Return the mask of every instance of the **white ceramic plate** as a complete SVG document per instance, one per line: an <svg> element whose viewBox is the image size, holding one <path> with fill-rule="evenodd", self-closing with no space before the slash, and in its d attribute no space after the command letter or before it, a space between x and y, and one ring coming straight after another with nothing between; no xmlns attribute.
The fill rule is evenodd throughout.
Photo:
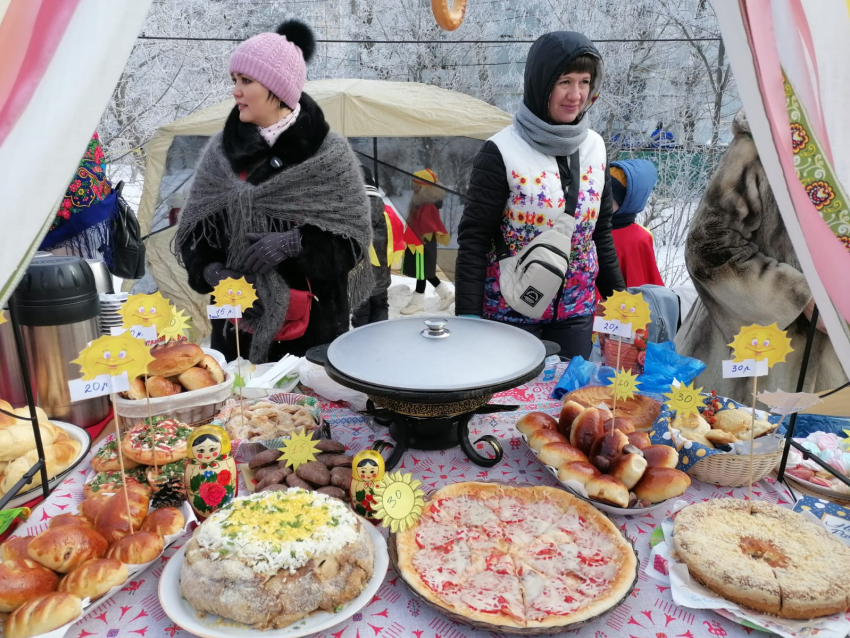
<svg viewBox="0 0 850 638"><path fill-rule="evenodd" d="M381 586L389 566L389 559L386 541L375 526L361 518L362 524L366 526L375 549L375 562L373 574L362 592L338 613L316 612L287 627L276 630L257 630L231 620L223 619L207 613L200 619L198 612L181 596L179 580L185 552L185 545L180 548L167 563L160 579L158 591L160 604L167 615L186 632L204 638L298 638L312 635L337 625L361 610L370 602Z"/></svg>
<svg viewBox="0 0 850 638"><path fill-rule="evenodd" d="M79 442L81 446L79 453L70 466L48 481L49 490L52 490L83 460L90 450L92 443L91 437L86 430L72 424L54 420L50 420L53 424L64 429L70 438ZM29 488L21 492L6 505L6 508L11 508L19 506L43 495L42 485Z"/></svg>

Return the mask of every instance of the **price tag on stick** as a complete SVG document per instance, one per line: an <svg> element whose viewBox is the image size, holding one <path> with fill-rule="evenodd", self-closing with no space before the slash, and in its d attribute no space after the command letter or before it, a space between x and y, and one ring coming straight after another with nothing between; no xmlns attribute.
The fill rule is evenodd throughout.
<svg viewBox="0 0 850 638"><path fill-rule="evenodd" d="M77 395L77 400L115 393L129 389L129 379L144 375L148 364L155 359L142 341L134 338L128 331L119 336L103 336L96 339L80 352L80 356L72 362L80 366L82 373L82 381L91 383L81 386L74 381L69 381L69 390ZM117 381L120 376L124 381Z"/></svg>
<svg viewBox="0 0 850 638"><path fill-rule="evenodd" d="M758 361L751 359L745 359L741 361L727 360L722 360L723 372L723 378L746 378L762 376L767 376L769 369L769 365L766 359Z"/></svg>
<svg viewBox="0 0 850 638"><path fill-rule="evenodd" d="M675 410L679 415L683 416L691 414L699 414L698 408L705 405L706 398L700 395L702 388L694 389L693 384L683 385L677 382L671 385L671 391L663 395L668 398L667 403L671 410Z"/></svg>
<svg viewBox="0 0 850 638"><path fill-rule="evenodd" d="M129 390L129 380L126 372L124 372L114 377L107 373L88 380L78 379L69 381L68 385L72 402L108 395Z"/></svg>
<svg viewBox="0 0 850 638"><path fill-rule="evenodd" d="M375 517L381 519L382 525L389 528L394 533L407 530L415 524L422 512L424 505L424 492L418 487L422 485L420 480L413 479L411 474L391 473L384 476L383 484L374 490L375 506Z"/></svg>
<svg viewBox="0 0 850 638"><path fill-rule="evenodd" d="M311 434L305 432L301 432L291 435L289 440L285 441L284 447L278 448L282 453L281 459L285 460L287 466L291 466L293 470L297 470L303 464L316 460L315 454L320 450L316 447L317 441L311 438Z"/></svg>
<svg viewBox="0 0 850 638"><path fill-rule="evenodd" d="M612 382L614 386L615 398L623 400L627 400L633 397L636 393L637 387L640 383L637 379L637 375L633 375L631 372L621 369L615 375Z"/></svg>
<svg viewBox="0 0 850 638"><path fill-rule="evenodd" d="M623 323L616 319L607 319L601 316L594 316L593 330L596 332L629 338L632 336L632 323Z"/></svg>
<svg viewBox="0 0 850 638"><path fill-rule="evenodd" d="M241 305L221 305L223 306L207 305L208 318L213 319L237 319L242 318L242 312Z"/></svg>

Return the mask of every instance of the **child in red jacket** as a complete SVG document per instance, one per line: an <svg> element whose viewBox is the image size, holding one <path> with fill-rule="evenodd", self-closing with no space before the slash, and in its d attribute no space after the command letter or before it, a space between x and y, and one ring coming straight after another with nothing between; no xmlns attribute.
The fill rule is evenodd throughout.
<svg viewBox="0 0 850 638"><path fill-rule="evenodd" d="M627 287L634 287L646 284L664 285L656 262L652 234L644 227L636 223L636 216L643 211L657 180L657 169L651 161L639 159L612 162L610 171L613 201L613 229L612 234L621 270Z"/></svg>

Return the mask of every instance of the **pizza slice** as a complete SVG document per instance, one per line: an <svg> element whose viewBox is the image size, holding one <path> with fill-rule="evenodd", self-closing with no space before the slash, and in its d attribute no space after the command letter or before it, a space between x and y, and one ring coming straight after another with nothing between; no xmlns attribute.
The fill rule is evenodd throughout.
<svg viewBox="0 0 850 638"><path fill-rule="evenodd" d="M580 591L581 580L573 575L557 576L541 573L521 560L518 569L518 574L521 583L527 627L542 627L555 626L577 621L565 620L580 609L587 599Z"/></svg>
<svg viewBox="0 0 850 638"><path fill-rule="evenodd" d="M122 474L120 470L114 471L99 472L90 480L84 485L84 497L88 498L96 494L107 494L116 493L123 488ZM125 471L127 485L132 483L146 485L146 479L143 467Z"/></svg>
<svg viewBox="0 0 850 638"><path fill-rule="evenodd" d="M192 431L188 426L174 419L164 419L151 424L139 423L126 433L122 440L122 449L125 456L143 465L163 465L187 458L188 453L187 440Z"/></svg>
<svg viewBox="0 0 850 638"><path fill-rule="evenodd" d="M120 462L118 456L118 443L115 438L111 438L97 451L91 461L91 466L96 472L117 471L121 469ZM125 470L133 469L139 465L138 463L129 458L124 457L124 466Z"/></svg>
<svg viewBox="0 0 850 638"><path fill-rule="evenodd" d="M521 584L516 572L516 566L511 556L506 553L496 551L488 553L478 553L473 555L474 573L464 584L458 593L458 601L455 606L462 606L461 613L470 619L506 627L526 627L525 611Z"/></svg>
<svg viewBox="0 0 850 638"><path fill-rule="evenodd" d="M496 510L501 526L506 541L515 552L531 543L560 518L562 514L560 510L550 502L544 499L538 499L531 490L524 493L514 489L513 494L504 496L500 499Z"/></svg>

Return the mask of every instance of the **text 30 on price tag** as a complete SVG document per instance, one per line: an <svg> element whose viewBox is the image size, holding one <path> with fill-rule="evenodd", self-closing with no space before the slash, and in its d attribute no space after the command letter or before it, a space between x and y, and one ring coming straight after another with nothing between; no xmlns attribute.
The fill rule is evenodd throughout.
<svg viewBox="0 0 850 638"><path fill-rule="evenodd" d="M112 376L108 374L99 375L93 379L87 380L77 379L69 381L68 385L72 402L74 402L129 390L129 381L126 371L120 375Z"/></svg>
<svg viewBox="0 0 850 638"><path fill-rule="evenodd" d="M241 305L231 306L233 305L223 305L221 306L207 305L208 317L211 319L219 319L242 318Z"/></svg>
<svg viewBox="0 0 850 638"><path fill-rule="evenodd" d="M594 318L593 329L595 332L630 338L632 335L632 323L624 324L615 319L605 319L599 315Z"/></svg>
<svg viewBox="0 0 850 638"><path fill-rule="evenodd" d="M754 359L746 359L739 362L731 360L722 360L723 372L723 378L741 378L761 376L767 376L769 368L767 359L756 362Z"/></svg>

